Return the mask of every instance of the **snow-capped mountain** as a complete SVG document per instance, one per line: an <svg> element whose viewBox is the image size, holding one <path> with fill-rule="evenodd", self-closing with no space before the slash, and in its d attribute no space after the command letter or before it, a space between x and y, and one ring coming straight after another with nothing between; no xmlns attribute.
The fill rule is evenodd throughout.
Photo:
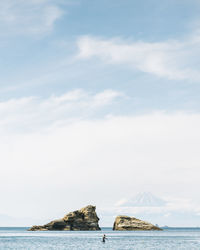
<svg viewBox="0 0 200 250"><path fill-rule="evenodd" d="M132 207L159 207L164 206L166 205L166 201L158 197L157 197L149 192L143 192L145 193L140 193L134 197L128 200L125 200L121 202L118 204L119 206Z"/></svg>

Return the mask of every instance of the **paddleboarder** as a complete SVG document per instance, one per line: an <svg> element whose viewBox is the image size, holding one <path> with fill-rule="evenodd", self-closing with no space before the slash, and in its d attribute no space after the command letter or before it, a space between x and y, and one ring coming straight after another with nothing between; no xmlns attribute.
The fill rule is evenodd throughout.
<svg viewBox="0 0 200 250"><path fill-rule="evenodd" d="M104 244L106 239L107 239L105 234L104 233L102 240L102 241Z"/></svg>

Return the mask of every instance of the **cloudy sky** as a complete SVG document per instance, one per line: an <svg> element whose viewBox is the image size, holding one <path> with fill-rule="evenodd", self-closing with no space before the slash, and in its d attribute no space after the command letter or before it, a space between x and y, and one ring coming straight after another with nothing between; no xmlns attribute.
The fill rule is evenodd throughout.
<svg viewBox="0 0 200 250"><path fill-rule="evenodd" d="M199 195L200 157L200 30L200 0L170 0L166 1L154 0L147 1L142 0L8 0L0 2L0 163L1 170L0 183L1 205L0 209L1 227L12 223L12 217L19 221L16 225L26 225L44 222L89 204L96 204L103 225L112 225L114 216L120 213L125 213L161 224L193 226L200 226L200 199ZM149 192L164 200L166 205L159 207L139 207L135 204L128 207L119 206L120 201L132 199L136 194Z"/></svg>

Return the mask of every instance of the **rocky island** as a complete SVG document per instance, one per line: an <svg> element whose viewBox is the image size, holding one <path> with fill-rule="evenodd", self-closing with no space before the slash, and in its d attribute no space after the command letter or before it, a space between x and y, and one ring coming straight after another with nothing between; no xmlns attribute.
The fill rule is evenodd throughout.
<svg viewBox="0 0 200 250"><path fill-rule="evenodd" d="M162 229L150 223L137 219L133 217L125 216L117 216L114 223L113 228L113 230L129 231L133 230L137 231L142 230L162 230Z"/></svg>
<svg viewBox="0 0 200 250"><path fill-rule="evenodd" d="M78 231L79 230L91 230L89 231L96 230L101 230L98 223L99 219L96 213L96 207L91 205L89 205L79 210L74 211L67 214L62 218L57 220L54 220L42 226L34 226L29 229L29 231L39 231L58 230L68 230L66 231L74 230Z"/></svg>

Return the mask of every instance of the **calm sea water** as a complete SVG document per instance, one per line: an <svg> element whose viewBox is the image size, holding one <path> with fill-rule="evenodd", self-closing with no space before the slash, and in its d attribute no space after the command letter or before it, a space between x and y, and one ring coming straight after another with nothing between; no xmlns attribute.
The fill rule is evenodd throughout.
<svg viewBox="0 0 200 250"><path fill-rule="evenodd" d="M191 250L196 249L200 250L200 229L196 228L175 228L171 229L169 228L162 231L155 232L151 231L147 232L126 232L114 231L110 228L103 228L102 231L84 232L57 232L53 231L43 232L28 232L26 228L0 228L0 249L3 250L12 249L16 250L20 249L30 250L35 249L40 250L60 250L69 249L80 250L84 249L89 250L110 249L115 250L138 249L147 249L171 250L184 249ZM101 242L101 238L104 233L106 234L108 239L105 243Z"/></svg>

